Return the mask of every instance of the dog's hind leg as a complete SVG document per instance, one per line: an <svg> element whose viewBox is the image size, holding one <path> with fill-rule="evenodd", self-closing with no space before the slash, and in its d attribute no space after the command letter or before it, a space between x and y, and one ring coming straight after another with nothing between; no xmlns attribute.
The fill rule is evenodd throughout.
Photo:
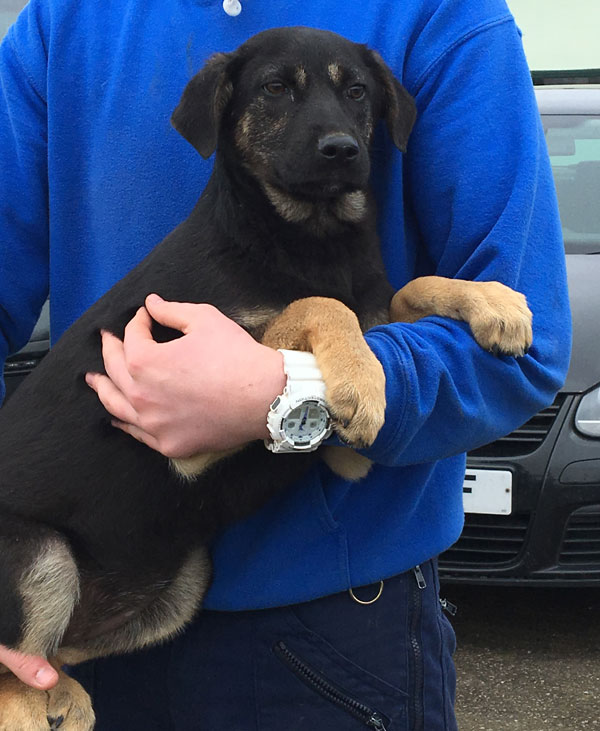
<svg viewBox="0 0 600 731"><path fill-rule="evenodd" d="M79 597L79 574L66 539L58 533L36 523L13 517L2 516L0 523L0 643L18 651L51 658L56 652ZM0 731L37 731L60 727L62 731L88 731L93 728L94 720L89 697L78 684L61 673L58 684L50 691L35 690L25 685L3 667L0 677Z"/></svg>
<svg viewBox="0 0 600 731"><path fill-rule="evenodd" d="M63 662L72 665L90 659L115 654L122 654L153 645L173 638L191 621L199 609L210 582L211 566L208 548L201 546L190 551L177 572L171 579L165 580L157 593L138 610L127 610L122 621L111 620L103 627L101 619L95 626L77 626L78 618L74 618L73 627L69 628L59 654ZM123 605L127 606L127 595L122 595ZM84 596L82 602L86 601L85 581L83 587ZM119 603L119 596L115 594L114 601ZM73 636L78 639L73 643Z"/></svg>

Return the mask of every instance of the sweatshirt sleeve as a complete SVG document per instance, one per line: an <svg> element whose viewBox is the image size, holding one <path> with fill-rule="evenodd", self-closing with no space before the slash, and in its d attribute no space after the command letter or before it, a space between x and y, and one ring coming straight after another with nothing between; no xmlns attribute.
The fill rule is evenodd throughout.
<svg viewBox="0 0 600 731"><path fill-rule="evenodd" d="M5 357L25 345L32 331L48 292L48 218L46 81L47 53L41 28L43 23L38 2L32 2L25 8L0 45L0 147L2 158L0 169L0 404L5 391L1 375Z"/></svg>
<svg viewBox="0 0 600 731"><path fill-rule="evenodd" d="M376 462L394 466L432 461L475 448L510 432L551 401L565 379L570 353L570 319L563 244L553 181L545 141L518 29L509 15L471 30L446 47L420 74L405 82L417 100L418 116L405 161L405 215L416 235L421 259L429 262L427 273L470 280L497 280L525 294L533 316L533 345L524 357L496 357L478 346L465 323L431 316L413 324L395 324L375 328L367 333L367 341L384 366L387 380L386 423L367 455Z"/></svg>

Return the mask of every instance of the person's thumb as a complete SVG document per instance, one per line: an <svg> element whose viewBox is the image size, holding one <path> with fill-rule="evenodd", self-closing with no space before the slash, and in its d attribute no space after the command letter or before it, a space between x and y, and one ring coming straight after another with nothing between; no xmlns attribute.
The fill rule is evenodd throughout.
<svg viewBox="0 0 600 731"><path fill-rule="evenodd" d="M146 297L145 306L153 320L166 327L178 330L184 333L188 332L193 321L198 305L165 300L156 294L151 294Z"/></svg>
<svg viewBox="0 0 600 731"><path fill-rule="evenodd" d="M24 683L34 688L39 689L46 690L56 685L58 678L58 673L44 658L36 656L22 654L0 645L0 664L4 665L18 677Z"/></svg>

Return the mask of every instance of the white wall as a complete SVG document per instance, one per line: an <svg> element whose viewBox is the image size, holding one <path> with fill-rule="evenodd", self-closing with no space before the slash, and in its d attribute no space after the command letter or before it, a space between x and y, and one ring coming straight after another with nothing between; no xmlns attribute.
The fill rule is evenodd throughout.
<svg viewBox="0 0 600 731"><path fill-rule="evenodd" d="M523 42L531 70L574 69L600 69L600 0L506 0L523 34Z"/></svg>

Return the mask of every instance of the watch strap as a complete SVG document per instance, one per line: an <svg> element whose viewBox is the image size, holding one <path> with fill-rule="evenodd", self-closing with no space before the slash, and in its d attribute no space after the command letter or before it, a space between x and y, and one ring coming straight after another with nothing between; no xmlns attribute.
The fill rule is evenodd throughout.
<svg viewBox="0 0 600 731"><path fill-rule="evenodd" d="M284 372L287 376L286 393L292 400L299 392L306 398L310 398L306 394L311 392L316 398L325 399L325 384L315 356L309 352L279 349L283 356Z"/></svg>
<svg viewBox="0 0 600 731"><path fill-rule="evenodd" d="M279 349L283 356L284 371L287 377L287 381L283 393L274 400L270 407L267 419L267 427L271 438L265 441L265 446L272 452L294 452L311 451L317 448L323 440L331 434L331 424L318 442L302 447L292 444L286 437L282 427L285 416L300 404L309 401L314 401L320 404L327 413L325 398L325 384L314 354L308 352Z"/></svg>

